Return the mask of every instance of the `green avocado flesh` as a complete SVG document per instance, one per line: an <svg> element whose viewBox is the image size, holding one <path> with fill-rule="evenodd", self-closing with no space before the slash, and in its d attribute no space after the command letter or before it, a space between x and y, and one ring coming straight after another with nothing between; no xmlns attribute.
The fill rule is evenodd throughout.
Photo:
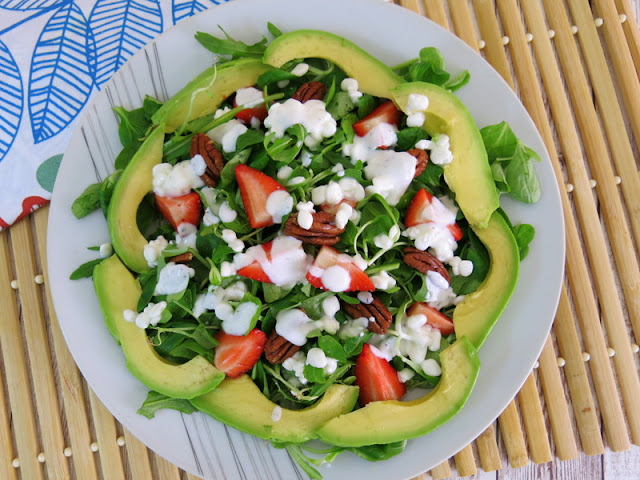
<svg viewBox="0 0 640 480"><path fill-rule="evenodd" d="M475 292L466 295L464 301L457 305L453 314L453 319L456 335L467 337L475 347L479 349L506 306L515 288L518 279L520 258L517 243L509 226L499 212L494 212L486 228L473 227L473 230L488 250L491 262L489 271L485 279Z"/></svg>
<svg viewBox="0 0 640 480"><path fill-rule="evenodd" d="M299 443L317 437L314 432L330 419L351 411L354 407L358 397L358 387L335 384L331 385L324 395L312 406L301 410L290 410L279 407L265 397L251 379L246 375L233 379L226 378L217 388L202 396L191 399L191 403L197 408L216 419L237 429L270 441ZM281 413L279 420L275 420L279 409Z"/></svg>
<svg viewBox="0 0 640 480"><path fill-rule="evenodd" d="M408 402L403 402L394 400L371 402L361 409L342 415L331 420L316 431L321 440L336 446L353 447L376 444L384 444L417 437L433 430L450 419L461 409L471 392L476 380L480 365L475 348L464 336L440 353L442 368L442 376L437 386L424 397Z"/></svg>
<svg viewBox="0 0 640 480"><path fill-rule="evenodd" d="M277 37L266 49L263 58L264 62L277 68L294 59L313 58L323 58L331 61L340 67L348 76L357 80L360 91L375 96L389 98L390 90L403 83L403 79L397 75L386 65L353 43L339 36L325 32L313 30L297 30Z"/></svg>
<svg viewBox="0 0 640 480"><path fill-rule="evenodd" d="M203 357L199 356L183 364L174 364L164 359L155 351L144 330L124 320L122 312L126 309L135 310L141 291L139 283L115 255L95 266L93 276L94 286L107 326L112 334L121 344L129 371L146 386L169 397L189 399L203 394L213 389L224 379L224 375Z"/></svg>
<svg viewBox="0 0 640 480"><path fill-rule="evenodd" d="M166 133L171 133L187 122L215 112L223 101L239 89L255 85L259 76L263 73L273 68L265 64L259 59L238 59L219 66L214 66L204 71L171 98L152 116L153 124L166 123Z"/></svg>
<svg viewBox="0 0 640 480"><path fill-rule="evenodd" d="M412 82L400 85L392 91L392 98L401 110L408 114L407 107L410 94L418 94L428 97L429 105L425 113L425 122L423 127L430 135L445 134L450 137L450 148L453 155L452 163L443 166L445 180L454 193L457 202L471 226L486 227L492 214L499 207L499 198L481 135L471 115L463 103L453 94L440 86L421 82Z"/></svg>
<svg viewBox="0 0 640 480"><path fill-rule="evenodd" d="M152 168L162 161L162 152L164 137L164 125L158 125L144 142L126 167L115 187L108 207L107 220L109 232L114 250L126 265L135 272L142 272L149 269L147 262L144 257L143 251L147 241L139 230L137 223L137 210L145 195L152 190Z"/></svg>

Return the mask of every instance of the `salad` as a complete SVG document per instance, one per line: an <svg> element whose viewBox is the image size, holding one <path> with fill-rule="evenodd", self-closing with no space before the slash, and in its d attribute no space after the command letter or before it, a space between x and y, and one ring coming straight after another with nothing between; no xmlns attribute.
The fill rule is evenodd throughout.
<svg viewBox="0 0 640 480"><path fill-rule="evenodd" d="M407 440L436 428L459 411L473 387L478 370L477 352L509 299L535 230L527 224L513 226L497 202L501 192L528 204L538 200L540 192L531 161L538 155L521 142L505 123L479 128L453 92L471 80L467 71L451 76L437 48L423 48L417 57L391 69L349 41L326 32L302 30L284 34L269 23L272 43L265 38L253 45L200 32L195 38L215 55L211 66L165 103L148 96L138 110L117 109L122 150L115 160L115 171L102 182L89 186L71 207L78 219L100 208L107 218L111 242L93 248L101 257L79 267L70 278L92 277L108 329L122 346L129 370L152 390L138 412L150 418L162 407L189 413L199 410L289 451L311 477L318 478L317 466L348 450L368 460L384 460L401 452ZM318 437L330 446L319 450L304 443ZM406 392L428 390L415 400L403 401Z"/></svg>

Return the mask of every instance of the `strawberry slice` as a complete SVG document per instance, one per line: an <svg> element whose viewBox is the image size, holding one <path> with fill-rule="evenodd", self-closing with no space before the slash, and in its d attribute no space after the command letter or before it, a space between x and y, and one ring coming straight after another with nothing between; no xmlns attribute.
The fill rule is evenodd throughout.
<svg viewBox="0 0 640 480"><path fill-rule="evenodd" d="M268 114L266 106L262 104L252 108L247 108L235 114L235 117L247 124L251 123L252 118L256 118L258 120L262 123ZM238 106L234 97L233 106L234 108Z"/></svg>
<svg viewBox="0 0 640 480"><path fill-rule="evenodd" d="M199 195L195 192L191 192L185 195L174 197L170 197L155 195L156 205L161 213L176 230L181 223L189 223L197 226L200 222L202 211L202 205Z"/></svg>
<svg viewBox="0 0 640 480"><path fill-rule="evenodd" d="M375 287L373 283L366 273L361 269L346 255L340 255L340 252L334 248L327 246L323 246L318 253L306 277L310 284L317 288L330 291L374 291Z"/></svg>
<svg viewBox="0 0 640 480"><path fill-rule="evenodd" d="M374 128L381 123L388 123L394 125L398 123L401 117L402 113L395 105L392 101L389 100L381 104L368 115L352 125L356 135L363 137Z"/></svg>
<svg viewBox="0 0 640 480"><path fill-rule="evenodd" d="M229 377L234 378L239 376L250 370L259 359L263 351L267 338L264 332L258 329L253 329L245 336L230 335L221 330L215 337L219 344L215 349L214 365Z"/></svg>
<svg viewBox="0 0 640 480"><path fill-rule="evenodd" d="M428 218L429 216L438 217L441 212L445 212L446 208L439 199L435 197L423 188L416 193L407 210L404 222L405 226L410 227L420 224L435 222L441 223L439 218ZM454 222L447 225L447 227L456 241L459 241L463 236L462 231L458 225ZM425 211L428 207L432 210L425 215Z"/></svg>
<svg viewBox="0 0 640 480"><path fill-rule="evenodd" d="M273 283L268 275L264 271L261 264L256 259L252 263L242 268L238 269L237 274L260 282L267 283ZM268 261L272 260L271 256L272 240L260 246L252 247L250 248L262 248L265 252L266 257Z"/></svg>
<svg viewBox="0 0 640 480"><path fill-rule="evenodd" d="M362 351L358 357L355 367L355 384L359 386L359 400L361 405L364 406L370 402L388 400L399 400L406 392L406 386L399 379L396 371L386 359L376 356L369 344L364 344Z"/></svg>
<svg viewBox="0 0 640 480"><path fill-rule="evenodd" d="M266 206L269 195L275 191L282 190L286 191L285 187L269 176L255 169L243 164L239 164L235 169L235 176L238 183L243 203L248 217L249 223L252 228L257 228L269 226L274 224L272 216L267 210Z"/></svg>
<svg viewBox="0 0 640 480"><path fill-rule="evenodd" d="M407 314L410 316L420 314L427 316L427 323L434 328L438 329L444 336L454 332L454 325L451 319L434 308L425 303L416 302L408 309Z"/></svg>

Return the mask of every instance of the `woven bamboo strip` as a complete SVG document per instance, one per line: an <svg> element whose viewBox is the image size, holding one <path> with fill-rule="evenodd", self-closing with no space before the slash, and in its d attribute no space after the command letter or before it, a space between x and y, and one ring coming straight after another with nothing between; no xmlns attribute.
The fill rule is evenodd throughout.
<svg viewBox="0 0 640 480"><path fill-rule="evenodd" d="M452 475L448 459L439 465L430 470L431 477L435 480L444 479L449 477ZM419 476L413 480L423 480L426 476Z"/></svg>
<svg viewBox="0 0 640 480"><path fill-rule="evenodd" d="M128 463L132 479L143 479L152 478L149 454L150 453L142 443L126 429L124 429L124 435L126 443L126 449L129 461Z"/></svg>
<svg viewBox="0 0 640 480"><path fill-rule="evenodd" d="M180 470L174 465L169 462L159 455L149 451L149 454L155 467L156 474L156 478L164 480L180 480Z"/></svg>
<svg viewBox="0 0 640 480"><path fill-rule="evenodd" d="M420 9L419 7L418 0L400 0L400 5L405 8L407 8L417 13L420 13Z"/></svg>
<svg viewBox="0 0 640 480"><path fill-rule="evenodd" d="M201 478L191 474L186 473L186 479L189 480L201 480Z"/></svg>
<svg viewBox="0 0 640 480"><path fill-rule="evenodd" d="M616 101L617 95L613 80L609 74L607 59L598 38L598 34L592 22L580 30L579 37L583 50L589 54L583 56L587 66L602 119L603 126L606 132L611 151L611 157L622 180L621 187L626 203L630 221L636 244L636 251L640 245L640 178L637 174L637 168L630 141L625 124L620 104ZM605 36L609 45L609 50L620 48L620 43L626 43L621 27L614 29L609 25L605 29ZM628 63L625 75L630 75L637 78L635 70ZM637 101L627 106L627 111L633 111L637 109ZM634 325L636 339L640 339L640 325ZM604 22L610 22L610 14L602 14L608 18ZM621 279L624 287L627 280ZM613 21L617 20L617 16L613 14Z"/></svg>
<svg viewBox="0 0 640 480"><path fill-rule="evenodd" d="M469 444L456 454L454 456L456 467L457 472L459 476L469 476L477 474L477 469L473 452L472 445L473 444Z"/></svg>
<svg viewBox="0 0 640 480"><path fill-rule="evenodd" d="M590 91L570 29L570 25L563 6L555 2L546 2L555 4L547 6L550 22L556 33L556 51L564 70L570 96L573 102L574 112L583 134L583 141L591 169L598 182L598 195L607 200L599 203L609 233L612 248L627 298L630 317L639 316L636 321L640 322L640 273L621 203L614 182L607 151L593 104L585 99L590 97ZM573 170L572 174L576 188L574 192L578 212L583 227L584 237L602 310L602 315L610 343L616 351L614 362L619 380L619 385L633 442L640 445L640 411L637 401L640 396L640 382L636 370L621 303L619 298L612 266L608 256L605 240L598 221L598 213L592 194L588 191L586 172L579 159L580 147L570 115L569 108L565 99L561 108L567 108L562 121L556 122L564 148L568 167ZM576 19L579 29L587 30L589 26L581 19ZM579 2L570 2L576 9Z"/></svg>
<svg viewBox="0 0 640 480"><path fill-rule="evenodd" d="M16 479L16 471L12 464L15 454L11 434L11 421L8 415L10 411L5 394L5 389L3 385L4 381L4 376L0 369L0 478L11 480ZM10 284L5 283L6 287Z"/></svg>
<svg viewBox="0 0 640 480"><path fill-rule="evenodd" d="M507 454L510 466L516 468L527 465L529 462L528 454L516 405L514 399L503 412L498 419L500 430Z"/></svg>
<svg viewBox="0 0 640 480"><path fill-rule="evenodd" d="M457 36L467 43L470 47L479 52L477 36L470 9L469 8L468 0L449 0L448 4L452 22Z"/></svg>
<svg viewBox="0 0 640 480"><path fill-rule="evenodd" d="M586 372L583 363L570 361L565 371L572 398L572 403L582 443L583 451L588 454L602 454L603 448L599 433L594 436L600 429L596 415ZM575 319L571 311L566 290L563 286L561 294L559 311L554 330L563 356L568 359L576 358L581 355L581 348L577 333ZM552 62L555 56L548 35L542 10L538 2L523 2L522 7L528 27L534 36L533 46L539 65L545 66L548 62ZM589 285L576 281L580 288L573 292L578 300L577 305L578 313L584 325L590 325L586 330L588 339L593 336L593 342L604 345L601 334L598 330L597 306ZM618 413L614 415L608 414L605 418L605 429L612 432L617 430L622 420L622 414L617 394L615 398L608 389L613 387L612 374L607 362L603 368L608 372L598 369L594 378L598 398L603 405L611 403ZM572 264L568 261L567 272L573 278L579 279L581 275L588 274L585 262L578 248L579 239L566 192L562 187L561 192L566 225L568 252L574 252L580 264ZM547 90L556 93L551 96L553 101L558 97L558 92L562 90L562 81L557 68L541 68L541 74ZM552 155L552 163L558 179L563 177L557 157ZM555 150L552 144L549 150Z"/></svg>
<svg viewBox="0 0 640 480"><path fill-rule="evenodd" d="M500 452L497 446L497 442L494 427L492 423L476 440L476 444L481 466L484 471L488 472L502 469L502 462L500 456Z"/></svg>
<svg viewBox="0 0 640 480"><path fill-rule="evenodd" d="M639 145L640 143L640 108L637 103L640 96L640 81L635 71L629 67L634 64L618 15L614 0L595 0L594 4L595 8L604 20L602 27L608 47L608 57L612 66L626 106L631 128ZM574 20L580 24L593 16L588 0L582 1L573 0L569 2ZM581 34L580 42L587 39ZM600 72L602 76L607 72ZM591 47L595 44L590 41ZM593 21L589 24L593 26Z"/></svg>
<svg viewBox="0 0 640 480"><path fill-rule="evenodd" d="M636 75L640 74L640 32L630 0L616 0L617 10L626 16L626 20L623 24L623 28L626 38L628 48L629 47L635 67Z"/></svg>
<svg viewBox="0 0 640 480"><path fill-rule="evenodd" d="M578 452L562 381L557 363L555 351L551 337L548 337L539 360L538 376L540 380L545 400L545 405L554 439L556 456L563 461L578 458Z"/></svg>
<svg viewBox="0 0 640 480"><path fill-rule="evenodd" d="M595 455L602 454L604 450L599 421L590 387L586 368L581 358L581 349L577 335L575 319L572 313L570 303L565 290L563 288L554 325L554 330L560 353L565 359L569 359L564 368L565 378L569 388L573 410L581 440L582 450L586 455ZM540 360L541 366L548 360L543 356ZM552 412L552 405L549 405L549 412Z"/></svg>
<svg viewBox="0 0 640 480"><path fill-rule="evenodd" d="M89 396L91 407L91 412L95 429L97 442L99 446L99 453L100 467L104 480L125 480L125 473L119 447L116 441L117 435L115 420L92 391L89 389Z"/></svg>
<svg viewBox="0 0 640 480"><path fill-rule="evenodd" d="M38 414L42 444L46 460L45 468L50 478L69 478L68 465L64 456L60 454L65 447L57 395L45 322L40 293L34 279L36 272L34 253L33 248L25 255L14 255L16 276L20 285L19 294L22 322L30 365L32 365L33 389ZM33 243L29 221L16 223L11 230L10 239L14 251L19 251L27 245L32 247Z"/></svg>
<svg viewBox="0 0 640 480"><path fill-rule="evenodd" d="M504 50L503 37L500 31L495 12L495 8L492 0L473 0L473 3L481 36L485 43L484 53L486 58L513 90L515 89L508 60Z"/></svg>
<svg viewBox="0 0 640 480"><path fill-rule="evenodd" d="M561 196L565 218L567 242L567 272L573 293L584 340L595 361L591 365L592 375L612 448L623 449L629 448L628 434L614 380L611 365L608 361L604 337L597 311L597 305L589 280L589 273L581 247L579 236L566 191L561 188ZM529 50L523 50L522 54L514 57L516 72L521 81L521 88L525 102L544 139L557 178L562 179L562 172L548 122L538 81L533 81L536 77ZM552 108L567 104L559 72L553 53L549 56L540 56L541 52L553 52L545 26L536 25L537 32L534 36L534 46L541 74L548 93L547 97L556 118L556 126L562 126L573 121L571 117L559 119L557 115L567 112L568 108ZM578 189L583 188L585 169L567 154L565 158ZM596 215L592 223L586 223L583 227L588 234L600 223ZM526 90L533 90L536 94L527 94ZM536 7L535 2L530 2L532 9ZM577 200L586 200L580 196L576 196ZM593 201L591 197L585 201Z"/></svg>
<svg viewBox="0 0 640 480"><path fill-rule="evenodd" d="M49 307L48 312L49 322L56 361L58 383L62 386L61 391L62 401L67 417L67 424L68 434L73 454L73 465L77 479L86 479L93 478L96 474L96 465L90 448L91 440L89 425L82 384L82 378L68 349L61 331L54 311L50 290L46 287L46 300ZM41 263L42 272L46 282L48 278L46 256L46 248L48 207L40 209L34 214L35 232Z"/></svg>
<svg viewBox="0 0 640 480"><path fill-rule="evenodd" d="M44 478L43 471L35 458L40 449L37 435L34 410L29 389L28 366L23 347L22 335L20 330L18 310L16 306L16 294L9 285L13 278L7 231L0 231L0 303L3 309L3 313L0 317L0 340L2 344L2 358L13 425L13 433L15 441L17 458L22 459L20 470L23 478L38 480Z"/></svg>
<svg viewBox="0 0 640 480"><path fill-rule="evenodd" d="M444 28L449 30L448 20L445 8L443 2L440 0L423 0L424 7L426 16Z"/></svg>
<svg viewBox="0 0 640 480"><path fill-rule="evenodd" d="M572 2L573 8L579 15L574 15L580 31L580 42L584 53L583 57L588 69L603 125L608 137L611 150L611 155L622 178L622 190L625 197L636 244L640 246L640 179L620 108L616 98L616 91L607 66L607 61L593 21L587 21L589 10L587 5L579 6L580 2ZM623 208L619 200L613 169L606 157L606 147L596 113L593 104L580 102L582 107L578 111L585 144L590 162L591 169L597 182L598 196L608 200L601 205L608 228L610 240L636 339L640 340L640 272L633 243L627 231ZM589 90L585 76L581 74L570 83L570 93L575 104L579 95ZM567 53L567 62L579 63L577 48L572 48ZM636 109L637 101L627 107L628 112ZM624 37L620 29L619 33L624 41ZM610 32L608 38L616 35ZM619 48L612 43L611 48Z"/></svg>
<svg viewBox="0 0 640 480"><path fill-rule="evenodd" d="M548 462L552 460L552 456L551 449L546 428L544 416L537 387L535 375L531 373L526 380L517 396L524 426L527 436L530 457L533 462L538 464Z"/></svg>

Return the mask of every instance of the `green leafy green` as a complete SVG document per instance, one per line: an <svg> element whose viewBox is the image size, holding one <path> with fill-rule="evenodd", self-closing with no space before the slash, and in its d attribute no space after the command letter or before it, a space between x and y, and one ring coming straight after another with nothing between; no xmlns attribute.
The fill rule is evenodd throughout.
<svg viewBox="0 0 640 480"><path fill-rule="evenodd" d="M82 194L75 199L71 207L72 212L75 217L79 219L100 208L100 197L101 183L95 183L89 185L82 193Z"/></svg>
<svg viewBox="0 0 640 480"><path fill-rule="evenodd" d="M122 107L115 107L114 110L120 119L120 123L118 129L119 138L123 146L126 146L144 137L151 123L145 113L144 108L140 108L128 111Z"/></svg>
<svg viewBox="0 0 640 480"><path fill-rule="evenodd" d="M523 260L528 254L529 249L529 245L535 237L535 229L532 225L528 224L519 224L512 228L513 233L519 248L520 259Z"/></svg>
<svg viewBox="0 0 640 480"><path fill-rule="evenodd" d="M251 45L245 43L234 39L219 26L220 30L224 33L225 38L219 38L204 32L197 32L195 38L203 47L212 52L219 55L229 55L233 58L244 58L248 57L261 58L266 47L267 39L264 37L256 43Z"/></svg>
<svg viewBox="0 0 640 480"><path fill-rule="evenodd" d="M517 200L527 203L536 203L540 197L540 186L532 164L532 159L540 160L538 154L519 140L506 121L495 125L484 127L481 131L482 136L497 187L499 191L508 194Z"/></svg>
<svg viewBox="0 0 640 480"><path fill-rule="evenodd" d="M137 413L142 415L149 419L153 418L158 410L163 409L170 409L179 411L183 413L189 414L199 411L188 400L172 398L152 390L148 394L146 399L141 406Z"/></svg>
<svg viewBox="0 0 640 480"><path fill-rule="evenodd" d="M282 31L280 29L270 22L267 22L267 28L270 34L275 38L276 38L282 35Z"/></svg>
<svg viewBox="0 0 640 480"><path fill-rule="evenodd" d="M106 217L109 204L116 184L119 178L122 173L122 170L117 170L105 178L100 187L99 193L99 197L100 205L102 209L105 216Z"/></svg>
<svg viewBox="0 0 640 480"><path fill-rule="evenodd" d="M270 158L281 164L287 164L291 163L301 151L306 134L305 128L301 124L297 124L290 127L286 130L286 134L281 137L277 137L275 132L268 134L264 139L264 146Z"/></svg>
<svg viewBox="0 0 640 480"><path fill-rule="evenodd" d="M70 279L73 280L92 277L94 268L105 259L101 258L93 260L89 261L81 265L70 275Z"/></svg>
<svg viewBox="0 0 640 480"><path fill-rule="evenodd" d="M446 70L446 64L444 58L439 50L434 47L425 47L419 51L419 59L413 60L394 68L399 74L403 75L406 80L411 81L422 81L438 85L450 90L455 91L468 83L470 79L470 75L468 71L463 71L453 78L451 78L451 74Z"/></svg>

